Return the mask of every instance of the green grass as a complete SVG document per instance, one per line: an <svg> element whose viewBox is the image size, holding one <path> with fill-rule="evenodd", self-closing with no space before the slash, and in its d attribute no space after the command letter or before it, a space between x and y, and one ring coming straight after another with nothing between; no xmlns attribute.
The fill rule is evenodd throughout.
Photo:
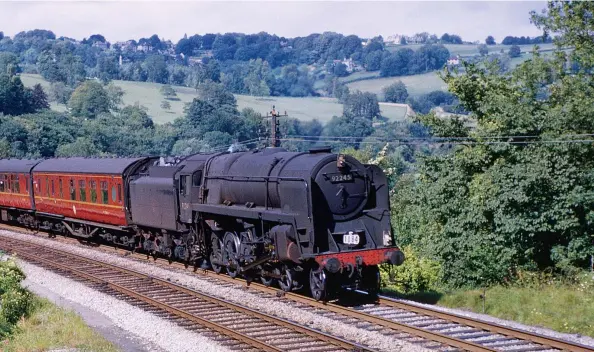
<svg viewBox="0 0 594 352"><path fill-rule="evenodd" d="M339 78L339 82L340 81L344 83L347 83L358 80L368 79L379 78L379 71L374 71L370 72L366 71L360 71L351 74L347 76Z"/></svg>
<svg viewBox="0 0 594 352"><path fill-rule="evenodd" d="M528 325L545 327L557 331L567 333L575 333L594 337L594 297L592 293L594 289L594 274L590 273L582 276L578 283L561 283L557 280L536 284L504 286L494 286L486 290L485 309L484 313L496 317L519 322ZM453 308L468 310L478 313L483 313L483 302L481 298L482 290L463 290L449 293L437 292L428 292L405 295L400 294L389 288L385 294L432 304Z"/></svg>
<svg viewBox="0 0 594 352"><path fill-rule="evenodd" d="M82 351L105 352L116 352L117 348L92 329L86 325L82 318L73 312L62 309L54 305L47 300L35 297L33 303L33 309L29 317L19 321L17 333L8 340L3 342L3 351L8 352L46 351L53 349L60 349L75 348Z"/></svg>
<svg viewBox="0 0 594 352"><path fill-rule="evenodd" d="M50 83L44 79L40 75L26 74L21 74L20 77L23 83L27 87L32 87L39 83L47 94L49 95ZM50 102L50 108L60 112L64 112L67 108L63 105L57 104L54 102Z"/></svg>
<svg viewBox="0 0 594 352"><path fill-rule="evenodd" d="M346 77L340 78L342 82L346 83L351 91L358 90L375 93L381 100L382 96L382 88L400 80L406 85L408 91L411 96L416 96L428 93L435 90L447 90L446 84L437 76L436 72L407 76L391 77L383 78L379 77L379 71L373 72L357 72ZM451 55L459 55L463 57L474 56L479 55L478 49L478 45L460 44L445 44L446 48L450 51ZM531 57L533 45L520 45L522 53L520 57L511 59L510 66L513 68ZM489 54L500 53L502 48L506 54L511 46L504 45L489 46ZM539 51L548 56L554 48L554 44L541 44ZM387 46L388 50L394 51L400 48L410 48L415 50L423 46L414 44L405 46Z"/></svg>
<svg viewBox="0 0 594 352"><path fill-rule="evenodd" d="M390 77L365 80L349 83L347 85L351 91L359 90L362 91L376 93L381 100L383 95L382 90L385 87L399 80L405 84L410 96L417 96L436 90L446 90L447 86L443 80L437 75L437 72L429 72L429 73L407 76Z"/></svg>
<svg viewBox="0 0 594 352"><path fill-rule="evenodd" d="M263 98L243 95L236 95L239 109L249 107L263 114L271 110L274 104L279 111L287 111L288 115L305 121L315 119L323 123L327 122L334 116L342 116L342 105L336 99L312 97L297 98L285 97L267 97ZM123 99L125 105L132 105L138 103L148 108L148 113L156 123L164 123L172 121L177 117L182 116L184 104L192 101L197 95L195 89L178 86L174 87L179 100L170 101L171 109L167 110L160 108L161 103L164 99L159 90L162 85L154 83L123 81L115 80L114 84L121 87L125 93ZM395 121L405 119L406 107L382 104L380 108L384 116ZM37 83L41 83L44 89L49 90L49 84L40 75L22 74L21 78L26 86L32 86ZM52 109L64 111L65 107L61 105L52 104Z"/></svg>

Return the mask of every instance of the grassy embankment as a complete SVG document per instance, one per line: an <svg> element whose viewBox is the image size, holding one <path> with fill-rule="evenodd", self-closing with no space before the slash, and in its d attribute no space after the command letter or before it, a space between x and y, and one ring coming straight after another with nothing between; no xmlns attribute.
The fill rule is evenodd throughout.
<svg viewBox="0 0 594 352"><path fill-rule="evenodd" d="M499 318L516 321L528 325L545 327L559 332L579 334L594 337L594 273L584 273L574 282L569 283L558 279L521 280L517 283L509 286L495 286L485 289L484 313ZM478 313L483 313L483 290L466 290L420 293L422 294L399 295L394 288L388 288L385 293L428 303L434 303L441 306L466 310Z"/></svg>
<svg viewBox="0 0 594 352"><path fill-rule="evenodd" d="M286 111L290 116L304 121L316 119L323 123L327 122L334 116L342 116L342 105L336 99L330 98L308 97L301 98L281 97L266 97L262 98L243 95L236 95L239 109L249 107L263 114L271 110L274 104L279 111ZM153 83L124 81L115 80L114 84L121 87L125 93L123 97L124 104L131 105L137 102L148 108L148 113L156 123L167 123L183 115L184 104L192 101L197 95L194 89L186 87L174 86L179 100L170 101L171 109L167 110L160 108L161 103L164 99L159 90L162 85ZM404 120L406 112L406 107L383 104L379 104L383 115L392 120ZM21 78L25 86L31 87L39 82L45 90L49 93L49 83L38 75L22 74ZM64 112L65 106L52 103L52 109Z"/></svg>
<svg viewBox="0 0 594 352"><path fill-rule="evenodd" d="M432 72L409 76L388 77L384 78L379 76L379 71L372 72L358 72L342 78L341 81L345 82L351 91L358 90L375 93L382 100L382 89L387 86L399 80L403 82L406 86L410 96L418 96L436 90L447 90L447 85L438 77L437 72ZM460 44L446 44L445 46L450 52L452 56L457 55L464 57L479 56L478 45ZM534 45L520 45L522 56L510 59L510 68L513 68L526 60L530 59ZM489 47L489 54L500 54L502 49L506 55L511 46L507 45L494 45ZM545 55L550 54L554 47L553 43L539 45L539 51ZM403 46L386 46L389 51L395 51L401 48L409 48L415 50L422 46L416 44Z"/></svg>
<svg viewBox="0 0 594 352"><path fill-rule="evenodd" d="M43 351L54 349L76 348L84 351L105 352L119 351L115 346L106 340L102 336L86 325L82 318L73 312L65 310L54 305L47 300L34 296L30 313L18 323L16 333L2 343L3 351L8 352Z"/></svg>

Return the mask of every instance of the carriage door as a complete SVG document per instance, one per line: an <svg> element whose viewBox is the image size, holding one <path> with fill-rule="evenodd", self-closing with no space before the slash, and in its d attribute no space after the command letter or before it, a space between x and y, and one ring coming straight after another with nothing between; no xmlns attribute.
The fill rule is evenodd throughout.
<svg viewBox="0 0 594 352"><path fill-rule="evenodd" d="M192 220L191 199L191 195L192 175L188 174L180 174L178 182L178 194L180 214L180 221L186 223L190 223Z"/></svg>

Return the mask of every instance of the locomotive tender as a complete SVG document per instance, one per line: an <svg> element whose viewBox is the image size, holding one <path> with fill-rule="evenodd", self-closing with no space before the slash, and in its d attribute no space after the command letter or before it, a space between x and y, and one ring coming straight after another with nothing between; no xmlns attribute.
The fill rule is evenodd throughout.
<svg viewBox="0 0 594 352"><path fill-rule="evenodd" d="M374 165L364 165L350 156L331 153L330 148L319 148L304 152L290 152L277 147L245 152L191 155L173 163L164 163L163 158L61 158L42 160L0 159L0 221L17 222L24 226L87 239L98 238L121 245L197 265L209 264L216 273L225 272L232 277L242 275L251 278L257 277L266 285L277 283L285 291L299 290L308 286L314 299L327 299L346 286L375 293L379 290L379 264L401 265L405 257L395 244L391 229L387 179L382 170Z"/></svg>

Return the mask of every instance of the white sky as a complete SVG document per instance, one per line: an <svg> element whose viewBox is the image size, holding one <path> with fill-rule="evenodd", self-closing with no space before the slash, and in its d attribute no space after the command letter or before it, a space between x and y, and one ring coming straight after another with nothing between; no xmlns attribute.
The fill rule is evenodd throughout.
<svg viewBox="0 0 594 352"><path fill-rule="evenodd" d="M395 34L411 34L424 31L440 35L445 32L459 34L466 41L482 40L491 33L499 43L506 35L520 35L534 36L542 34L530 23L529 10L541 11L547 4L543 1L330 1L107 1L0 1L0 31L11 36L21 31L38 28L52 30L56 35L81 39L96 33L102 34L111 42L129 39L137 39L155 34L176 43L186 32L189 36L194 34L234 32L253 33L264 31L286 37L302 36L325 31L333 31L345 34L354 34L364 37Z"/></svg>

